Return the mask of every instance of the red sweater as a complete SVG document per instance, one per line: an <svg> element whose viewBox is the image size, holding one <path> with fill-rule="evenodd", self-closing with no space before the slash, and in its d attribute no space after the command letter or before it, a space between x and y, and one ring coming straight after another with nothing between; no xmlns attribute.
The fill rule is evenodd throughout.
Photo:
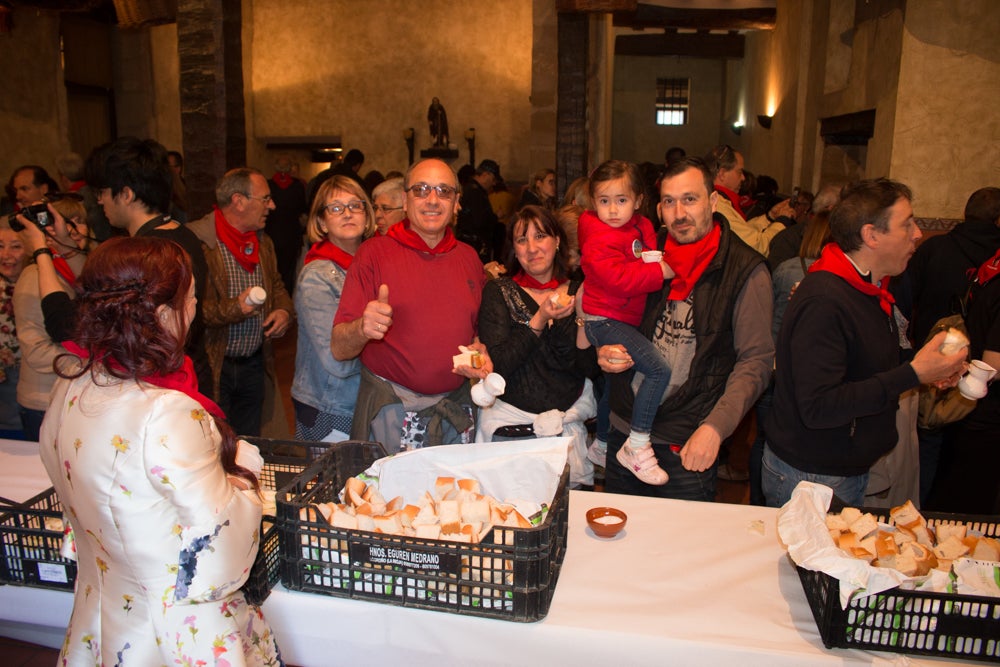
<svg viewBox="0 0 1000 667"><path fill-rule="evenodd" d="M364 242L358 250L348 271L334 324L349 322L361 317L368 302L378 297L379 284L387 284L389 291L389 302L393 309L393 324L382 341L369 340L360 356L362 363L373 373L421 394L440 394L455 390L466 378L452 373L452 356L459 353L458 346L470 344L476 334L478 313L485 279L482 263L471 246L461 243L448 252L437 254L416 251L387 236L376 236Z"/></svg>
<svg viewBox="0 0 1000 667"><path fill-rule="evenodd" d="M585 275L583 309L585 313L610 318L635 326L640 324L647 294L660 288L664 282L660 263L645 263L633 253L633 243L638 240L642 250L657 250L655 234L649 220L637 213L624 226L613 228L601 221L593 211L585 211L579 219L578 234L581 256L581 266Z"/></svg>

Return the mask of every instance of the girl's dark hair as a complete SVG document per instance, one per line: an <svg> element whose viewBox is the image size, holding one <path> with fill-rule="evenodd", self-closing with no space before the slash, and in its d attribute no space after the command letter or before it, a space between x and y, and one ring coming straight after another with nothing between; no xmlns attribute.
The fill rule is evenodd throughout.
<svg viewBox="0 0 1000 667"><path fill-rule="evenodd" d="M569 263L569 243L564 230L558 221L554 213L540 206L534 205L527 205L517 212L514 219L507 225L506 244L506 256L505 267L507 271L506 276L513 276L522 270L515 253L514 240L518 234L526 233L533 225L544 233L557 239L558 244L553 263L553 278L561 282L568 277Z"/></svg>
<svg viewBox="0 0 1000 667"><path fill-rule="evenodd" d="M69 372L57 364L56 371L61 377L76 378L88 372L95 378L101 372L120 379L141 381L144 377L169 375L183 366L185 338L182 321L187 296L193 277L190 258L180 245L165 239L153 237L114 237L99 245L90 255L79 278L82 291L76 302L76 317L73 339L89 354L78 371ZM222 441L221 460L226 473L243 478L259 490L259 483L251 472L235 464L237 446L233 429L221 419L215 419ZM172 327L165 326L158 312L159 306L167 306L175 319Z"/></svg>
<svg viewBox="0 0 1000 667"><path fill-rule="evenodd" d="M623 178L627 180L632 193L638 198L645 194L644 182L638 166L633 163L617 160L607 160L596 168L589 177L589 193L592 200L595 196L595 189L598 184Z"/></svg>

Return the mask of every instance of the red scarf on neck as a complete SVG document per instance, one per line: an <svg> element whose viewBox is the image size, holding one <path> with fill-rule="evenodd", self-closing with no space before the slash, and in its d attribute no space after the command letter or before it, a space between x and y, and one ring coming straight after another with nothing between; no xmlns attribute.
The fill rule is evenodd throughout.
<svg viewBox="0 0 1000 667"><path fill-rule="evenodd" d="M549 290L557 288L561 282L553 278L543 284L533 277L520 270L513 276L512 280L517 284L523 288L529 288L539 290Z"/></svg>
<svg viewBox="0 0 1000 667"><path fill-rule="evenodd" d="M67 261L59 254L53 253L52 258L53 264L56 271L69 285L75 289L77 286L77 282L76 277Z"/></svg>
<svg viewBox="0 0 1000 667"><path fill-rule="evenodd" d="M408 218L393 225L387 230L386 235L407 247L417 251L432 254L442 254L456 248L457 241L450 226L446 227L444 236L434 248L430 248L422 237L412 230Z"/></svg>
<svg viewBox="0 0 1000 667"><path fill-rule="evenodd" d="M215 229L218 239L229 251L241 267L251 274L259 263L259 239L255 231L241 232L227 222L221 210L215 205Z"/></svg>
<svg viewBox="0 0 1000 667"><path fill-rule="evenodd" d="M81 189L86 185L86 181L83 179L72 182L69 187L69 192L77 192Z"/></svg>
<svg viewBox="0 0 1000 667"><path fill-rule="evenodd" d="M850 285L866 295L878 297L880 308L892 318L892 306L895 302L893 295L887 291L890 277L885 275L878 284L871 283L863 279L854 265L839 246L835 243L829 243L822 248L821 256L809 268L809 272L824 271L832 273L843 279Z"/></svg>
<svg viewBox="0 0 1000 667"><path fill-rule="evenodd" d="M291 175L285 172L275 172L271 180L282 190L286 189L296 180Z"/></svg>
<svg viewBox="0 0 1000 667"><path fill-rule="evenodd" d="M328 260L333 262L346 271L350 266L353 260L353 256L327 239L325 239L310 248L304 260L304 264L308 264L313 261L320 260Z"/></svg>
<svg viewBox="0 0 1000 667"><path fill-rule="evenodd" d="M158 387L178 391L188 396L199 403L208 412L217 418L225 420L225 414L216 403L199 392L193 363L190 357L185 356L181 368L166 375L154 375L137 378L137 380ZM76 343L71 341L62 342L63 347L72 354L83 359L88 359L90 355L87 351ZM105 356L100 363L118 371L124 370L119 363L109 356Z"/></svg>
<svg viewBox="0 0 1000 667"><path fill-rule="evenodd" d="M721 226L713 221L713 229L701 239L692 243L680 244L668 235L663 252L663 259L674 271L676 275L670 282L669 300L686 300L710 262L717 254L721 237Z"/></svg>
<svg viewBox="0 0 1000 667"><path fill-rule="evenodd" d="M745 220L746 218L740 203L740 196L735 192L719 184L715 184L714 188L730 202L736 212Z"/></svg>

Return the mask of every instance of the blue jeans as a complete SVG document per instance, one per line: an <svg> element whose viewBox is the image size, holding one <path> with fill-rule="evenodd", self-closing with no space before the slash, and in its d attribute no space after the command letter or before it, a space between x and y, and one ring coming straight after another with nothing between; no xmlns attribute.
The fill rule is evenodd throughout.
<svg viewBox="0 0 1000 667"><path fill-rule="evenodd" d="M659 406L670 383L671 371L665 360L651 341L647 339L635 328L625 323L610 319L585 321L585 334L593 346L620 344L626 348L634 363L634 368L644 376L634 398L631 425L632 430L644 433L650 433Z"/></svg>
<svg viewBox="0 0 1000 667"><path fill-rule="evenodd" d="M653 444L653 449L659 464L670 476L667 484L660 486L647 485L620 464L616 457L617 451L624 445L627 435L612 427L609 432L605 481L605 491L611 493L713 502L716 495L717 462L703 472L696 472L685 469L682 465L679 453L673 451L670 445Z"/></svg>
<svg viewBox="0 0 1000 667"><path fill-rule="evenodd" d="M265 373L263 352L259 350L249 357L225 357L222 366L220 378L220 396L219 405L227 416L227 420L237 435L250 436L259 436L261 429L261 413L263 408Z"/></svg>
<svg viewBox="0 0 1000 667"><path fill-rule="evenodd" d="M769 507L781 507L789 500L794 489L800 481L807 481L831 487L834 493L846 506L864 507L865 492L869 477L867 473L855 476L839 476L808 473L793 467L778 457L765 442L762 465L762 489Z"/></svg>

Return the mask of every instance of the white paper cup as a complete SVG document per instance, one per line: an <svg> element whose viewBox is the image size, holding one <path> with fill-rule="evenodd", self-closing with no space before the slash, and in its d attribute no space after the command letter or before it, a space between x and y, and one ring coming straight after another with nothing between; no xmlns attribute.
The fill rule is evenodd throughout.
<svg viewBox="0 0 1000 667"><path fill-rule="evenodd" d="M653 250L642 251L641 256L643 263L657 263L661 261L663 253L661 251Z"/></svg>
<svg viewBox="0 0 1000 667"><path fill-rule="evenodd" d="M484 382L475 383L471 388L471 397L473 401L477 406L486 408L492 406L495 401L495 396L490 393L484 383Z"/></svg>
<svg viewBox="0 0 1000 667"><path fill-rule="evenodd" d="M482 382L487 392L491 395L495 397L503 394L505 390L506 384L505 379L497 373L489 373Z"/></svg>

